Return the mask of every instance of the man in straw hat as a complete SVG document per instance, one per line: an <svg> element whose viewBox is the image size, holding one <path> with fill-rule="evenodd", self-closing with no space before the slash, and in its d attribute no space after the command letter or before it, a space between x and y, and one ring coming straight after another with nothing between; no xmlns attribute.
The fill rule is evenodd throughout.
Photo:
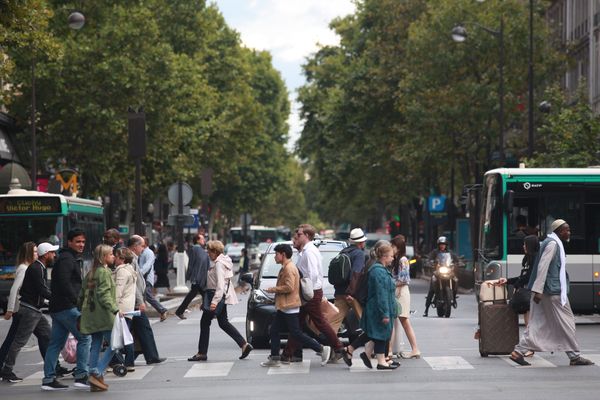
<svg viewBox="0 0 600 400"><path fill-rule="evenodd" d="M519 342L510 356L511 360L520 365L530 365L522 356L528 351L565 351L570 360L570 366L593 365L592 361L581 357L575 335L576 325L567 295L569 283L566 271L566 258L563 244L570 240L570 228L565 220L557 219L551 225L551 232L541 244L538 258L534 263L528 287L533 294L530 306L530 317L529 322Z"/></svg>

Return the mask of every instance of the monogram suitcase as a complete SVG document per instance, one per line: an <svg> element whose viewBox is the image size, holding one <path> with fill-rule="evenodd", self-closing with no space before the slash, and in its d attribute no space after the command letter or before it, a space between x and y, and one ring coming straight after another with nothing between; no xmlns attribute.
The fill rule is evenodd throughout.
<svg viewBox="0 0 600 400"><path fill-rule="evenodd" d="M479 352L482 357L486 357L489 355L503 355L510 354L519 340L518 316L508 304L498 304L482 302L479 305L480 338L479 336Z"/></svg>

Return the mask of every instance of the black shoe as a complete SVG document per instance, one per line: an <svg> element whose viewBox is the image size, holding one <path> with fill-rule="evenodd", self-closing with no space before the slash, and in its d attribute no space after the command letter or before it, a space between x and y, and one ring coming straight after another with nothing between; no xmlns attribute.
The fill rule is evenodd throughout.
<svg viewBox="0 0 600 400"><path fill-rule="evenodd" d="M513 351L510 356L510 359L514 362L522 366L530 366L531 364L529 362L525 361L523 355L515 351Z"/></svg>
<svg viewBox="0 0 600 400"><path fill-rule="evenodd" d="M377 364L377 370L393 370L397 368L398 368L399 365L395 365L393 364L389 365L385 365Z"/></svg>
<svg viewBox="0 0 600 400"><path fill-rule="evenodd" d="M166 358L158 358L158 359L147 361L147 365L155 364L159 364L164 362L165 360L166 362Z"/></svg>
<svg viewBox="0 0 600 400"><path fill-rule="evenodd" d="M367 368L372 369L373 367L371 361L368 356L365 352L360 353L360 357Z"/></svg>
<svg viewBox="0 0 600 400"><path fill-rule="evenodd" d="M14 374L15 373L11 371L9 372L2 372L1 375L2 380L6 382L14 383L18 383L23 381L23 379L18 377Z"/></svg>
<svg viewBox="0 0 600 400"><path fill-rule="evenodd" d="M245 343L247 344L243 347L241 357L240 355L239 359L245 359L250 353L254 348L253 347L250 343Z"/></svg>
<svg viewBox="0 0 600 400"><path fill-rule="evenodd" d="M182 314L177 313L175 314L179 319L184 320L188 318L184 316L182 312Z"/></svg>
<svg viewBox="0 0 600 400"><path fill-rule="evenodd" d="M55 379L50 383L46 384L42 384L41 388L42 390L51 391L67 390L68 386L61 383L57 380Z"/></svg>
<svg viewBox="0 0 600 400"><path fill-rule="evenodd" d="M60 378L70 374L75 370L73 369L69 369L64 367L60 365L58 365L55 371L57 379L58 378Z"/></svg>
<svg viewBox="0 0 600 400"><path fill-rule="evenodd" d="M342 357L347 366L350 367L352 366L352 355L345 349L343 350L342 351Z"/></svg>
<svg viewBox="0 0 600 400"><path fill-rule="evenodd" d="M90 385L88 381L87 377L82 377L84 378L75 379L74 383L74 387L78 389L88 390L90 389Z"/></svg>
<svg viewBox="0 0 600 400"><path fill-rule="evenodd" d="M581 366L594 365L594 362L591 361L580 356L575 359L571 360L570 361L570 366Z"/></svg>

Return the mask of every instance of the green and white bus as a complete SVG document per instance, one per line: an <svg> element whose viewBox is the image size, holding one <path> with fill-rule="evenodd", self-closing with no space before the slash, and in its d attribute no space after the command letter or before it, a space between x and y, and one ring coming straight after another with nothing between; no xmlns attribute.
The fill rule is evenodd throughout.
<svg viewBox="0 0 600 400"><path fill-rule="evenodd" d="M505 168L486 171L475 209L478 216L474 230L478 232L477 259L474 268L476 287L484 280L519 276L523 254L523 237L527 234L535 234L542 240L549 232L551 223L558 218L566 220L571 228L571 241L565 246L570 283L570 302L574 311L581 313L594 313L600 311L600 168L561 169L557 168Z"/></svg>
<svg viewBox="0 0 600 400"><path fill-rule="evenodd" d="M0 195L0 308L3 308L13 280L16 268L16 257L18 250L22 243L29 241L37 243L47 241L62 247L66 246L66 233L73 228L81 228L86 234L86 246L84 252L84 258L87 265L91 260L91 249L101 242L103 233L105 229L104 214L102 203L98 201L66 196L19 189L12 189L8 194Z"/></svg>

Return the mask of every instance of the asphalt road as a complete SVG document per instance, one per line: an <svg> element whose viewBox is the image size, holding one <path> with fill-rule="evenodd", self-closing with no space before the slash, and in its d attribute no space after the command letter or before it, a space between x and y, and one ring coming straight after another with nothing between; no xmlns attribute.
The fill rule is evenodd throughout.
<svg viewBox="0 0 600 400"><path fill-rule="evenodd" d="M245 360L239 360L240 350L214 323L207 363L190 363L187 358L195 353L198 339L200 313L197 309L188 314L188 320L182 321L173 316L164 322L152 321L160 355L169 359L161 365L146 366L143 357L138 358L135 372L121 378L108 374L109 392L95 395L113 399L195 399L200 398L223 399L241 398L256 399L357 399L395 397L405 399L506 399L515 398L540 399L598 399L600 395L600 366L570 367L565 353L543 353L533 357L533 367L518 367L503 356L483 358L479 356L477 343L473 338L477 322L475 299L472 294L461 294L451 318L421 317L427 285L427 281L415 280L412 285L412 307L415 311L412 320L423 358L415 360L402 360L402 366L394 371L366 370L356 352L353 367L349 369L343 362L320 367L320 358L305 349L305 361L301 364L270 369L261 367L260 362L266 359L269 350L256 350ZM19 356L15 372L26 380L18 384L3 383L0 387L0 399L38 399L41 395L63 399L78 398L86 394L72 388L65 392L40 392L42 364L33 339L31 345ZM577 333L582 352L600 365L600 317L578 317ZM229 308L230 319L243 335L246 296L241 296L241 303ZM6 334L10 322L0 320L0 338Z"/></svg>

